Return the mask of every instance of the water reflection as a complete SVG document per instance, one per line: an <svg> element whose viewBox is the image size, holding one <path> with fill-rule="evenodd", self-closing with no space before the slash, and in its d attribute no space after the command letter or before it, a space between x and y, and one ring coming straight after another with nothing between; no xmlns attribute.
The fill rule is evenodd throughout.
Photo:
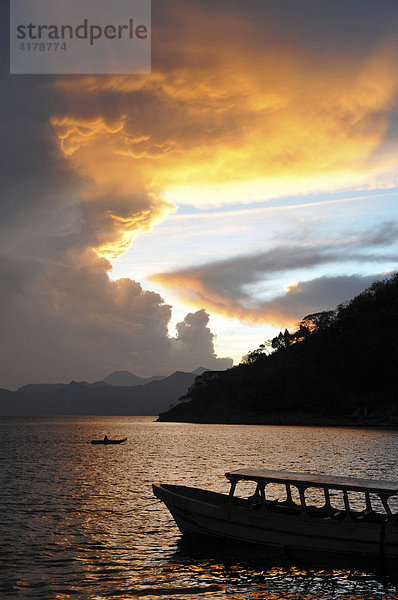
<svg viewBox="0 0 398 600"><path fill-rule="evenodd" d="M319 567L272 554L234 549L230 545L205 542L205 546L183 541L166 508L152 496L151 483L156 482L185 484L225 492L229 488L224 472L249 466L398 480L397 432L305 428L172 424L158 424L147 418L121 417L58 419L2 419L0 486L2 490L0 588L1 598L15 598L48 600L134 598L144 597L234 599L337 598L366 600L372 598L398 599L396 583L390 576L384 578L372 565L331 567L323 565ZM89 441L105 436L129 439L122 446L92 446Z"/></svg>
<svg viewBox="0 0 398 600"><path fill-rule="evenodd" d="M172 557L173 568L177 565L178 571L194 574L196 580L201 579L206 580L211 572L212 579L225 589L236 588L227 598L248 598L252 600L268 598L295 598L300 599L323 598L350 598L351 600L377 597L394 599L398 598L394 573L379 569L372 560L357 565L353 560L348 566L346 558L342 564L337 557L325 559L318 557L290 559L277 551L273 552L260 547L238 544L224 543L215 541L210 545L205 539L184 537L179 541L178 548Z"/></svg>

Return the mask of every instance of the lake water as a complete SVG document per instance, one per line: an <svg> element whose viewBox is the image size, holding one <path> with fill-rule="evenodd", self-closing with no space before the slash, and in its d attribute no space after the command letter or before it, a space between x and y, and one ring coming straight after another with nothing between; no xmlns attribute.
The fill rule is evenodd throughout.
<svg viewBox="0 0 398 600"><path fill-rule="evenodd" d="M393 576L383 574L373 565L303 565L301 561L224 543L193 544L184 541L167 510L151 493L152 482L181 483L221 491L228 489L225 471L247 466L285 469L398 480L398 431L268 426L203 425L156 423L149 417L91 417L41 418L2 418L0 448L1 468L0 597L47 600L88 599L97 600L146 598L250 600L377 599L398 599L398 587ZM94 446L87 442L105 436L116 438L127 437L128 441L120 446Z"/></svg>

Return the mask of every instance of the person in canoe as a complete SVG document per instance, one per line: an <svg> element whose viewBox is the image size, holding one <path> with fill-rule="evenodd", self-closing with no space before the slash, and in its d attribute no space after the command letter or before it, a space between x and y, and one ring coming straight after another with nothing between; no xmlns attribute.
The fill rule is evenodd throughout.
<svg viewBox="0 0 398 600"><path fill-rule="evenodd" d="M104 443L107 443L108 442L108 438L106 434L104 437Z"/></svg>

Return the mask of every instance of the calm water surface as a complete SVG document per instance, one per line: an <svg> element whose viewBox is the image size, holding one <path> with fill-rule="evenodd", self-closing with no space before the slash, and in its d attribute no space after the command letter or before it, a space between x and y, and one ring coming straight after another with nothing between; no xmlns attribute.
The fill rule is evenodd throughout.
<svg viewBox="0 0 398 600"><path fill-rule="evenodd" d="M398 480L398 431L292 427L171 424L154 422L150 417L59 417L53 418L3 418L0 422L1 493L0 538L0 598L37 598L43 600L165 598L279 600L345 599L398 599L398 586L393 576L380 573L376 565L305 565L296 560L231 544L209 542L198 545L184 541L164 506L152 496L151 482L181 483L226 492L228 487L223 472L246 466L275 468ZM110 437L128 437L126 444L119 446L92 446L88 441L106 435Z"/></svg>

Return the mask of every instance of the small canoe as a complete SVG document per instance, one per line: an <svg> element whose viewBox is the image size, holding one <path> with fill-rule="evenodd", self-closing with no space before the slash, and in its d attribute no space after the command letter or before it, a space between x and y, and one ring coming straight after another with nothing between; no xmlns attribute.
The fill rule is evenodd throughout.
<svg viewBox="0 0 398 600"><path fill-rule="evenodd" d="M120 444L126 441L127 439L128 438L125 438L116 440L109 439L93 440L92 439L91 444L100 445L111 445Z"/></svg>

